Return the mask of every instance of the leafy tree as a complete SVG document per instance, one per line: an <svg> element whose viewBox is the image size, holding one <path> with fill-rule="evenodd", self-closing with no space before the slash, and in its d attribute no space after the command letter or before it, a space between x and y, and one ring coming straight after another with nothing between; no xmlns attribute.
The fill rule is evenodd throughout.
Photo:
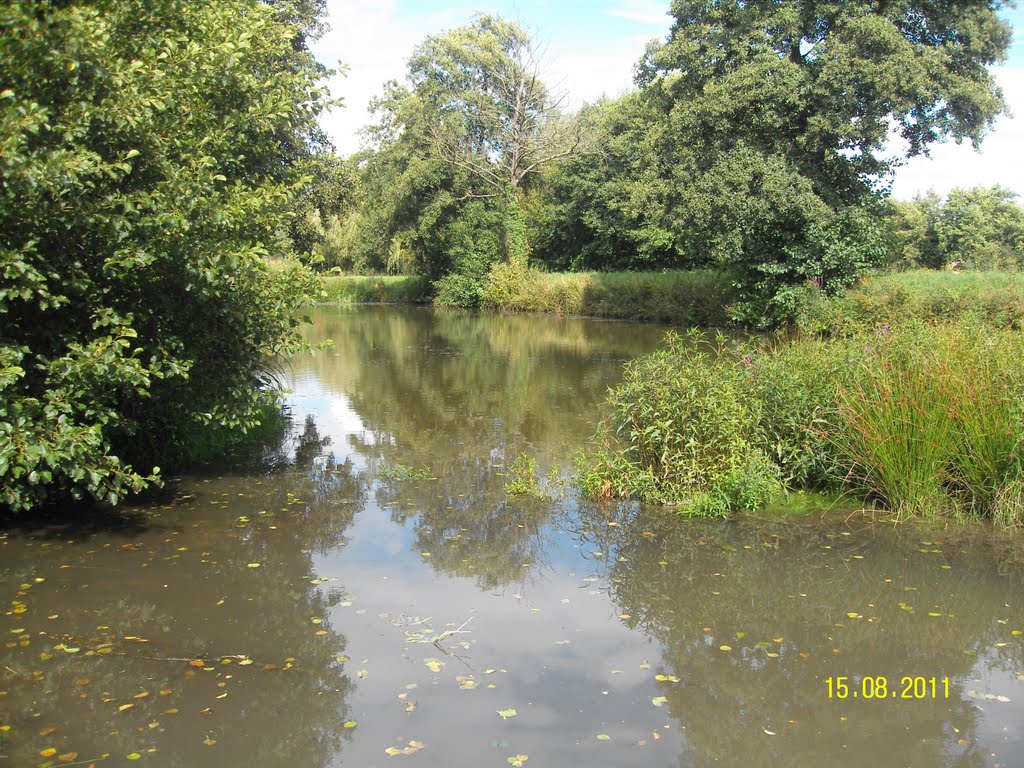
<svg viewBox="0 0 1024 768"><path fill-rule="evenodd" d="M888 244L887 266L896 269L909 269L919 267L937 268L942 266L942 258L939 252L935 228L938 213L941 209L943 201L933 190L926 194L917 196L911 201L894 201L886 213L885 222Z"/></svg>
<svg viewBox="0 0 1024 768"><path fill-rule="evenodd" d="M747 321L792 310L792 287L812 277L828 290L837 290L877 259L881 251L869 201L893 164L881 152L892 124L908 143L907 155L926 153L932 143L946 139L979 141L1005 104L987 67L1005 58L1011 27L998 17L999 1L937 2L930 0L815 2L808 0L769 2L676 0L671 7L675 21L664 44L650 46L638 69L637 82L661 113L662 131L651 159L658 177L672 183L671 216L682 225L678 247L692 260L719 264L731 271L745 296L737 314Z"/></svg>
<svg viewBox="0 0 1024 768"><path fill-rule="evenodd" d="M308 275L297 268L269 273L263 261L288 223L291 202L304 183L301 170L320 142L315 120L326 94L317 82L323 71L304 47L311 16L290 22L299 4L268 5L251 0L193 3L182 0L21 0L0 5L0 394L0 504L22 510L60 493L115 502L158 478L154 463L199 426L213 424L244 430L255 424L272 388L267 361L297 346L297 312L309 288Z"/></svg>
<svg viewBox="0 0 1024 768"><path fill-rule="evenodd" d="M960 261L962 266L977 269L1019 268L1024 265L1024 209L1016 201L1016 194L1007 189L996 186L991 188L953 189L938 214L934 226L942 265Z"/></svg>
<svg viewBox="0 0 1024 768"><path fill-rule="evenodd" d="M494 16L478 14L470 26L456 28L438 36L429 37L414 52L409 63L409 79L413 90L431 111L430 132L433 153L472 175L500 199L504 209L505 257L526 264L528 247L520 197L527 178L542 166L572 153L580 141L574 124L561 114L560 101L541 80L541 50L519 26Z"/></svg>

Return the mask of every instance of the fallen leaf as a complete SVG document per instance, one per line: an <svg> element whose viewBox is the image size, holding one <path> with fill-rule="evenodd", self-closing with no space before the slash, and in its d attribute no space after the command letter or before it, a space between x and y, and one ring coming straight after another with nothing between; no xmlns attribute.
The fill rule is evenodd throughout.
<svg viewBox="0 0 1024 768"><path fill-rule="evenodd" d="M660 707L667 703L668 699L664 696L659 696L651 698L651 702L655 707Z"/></svg>
<svg viewBox="0 0 1024 768"><path fill-rule="evenodd" d="M445 663L436 658L427 658L424 662L429 670L436 673L441 671L442 667L443 667Z"/></svg>
<svg viewBox="0 0 1024 768"><path fill-rule="evenodd" d="M611 739L610 735L601 733L603 734L598 734L596 735L596 739L602 741L610 741Z"/></svg>
<svg viewBox="0 0 1024 768"><path fill-rule="evenodd" d="M248 565L247 563L247 568L253 569L260 568L262 564L258 563L249 563Z"/></svg>
<svg viewBox="0 0 1024 768"><path fill-rule="evenodd" d="M497 714L503 719L507 720L509 718L516 716L518 713L516 709L512 708L497 710Z"/></svg>
<svg viewBox="0 0 1024 768"><path fill-rule="evenodd" d="M682 680L677 676L673 675L657 674L655 677L656 680L662 682L666 681L676 683L680 682Z"/></svg>
<svg viewBox="0 0 1024 768"><path fill-rule="evenodd" d="M343 723L343 728L350 729L356 727L357 723L356 721L352 720Z"/></svg>
<svg viewBox="0 0 1024 768"><path fill-rule="evenodd" d="M529 759L528 755L522 754L518 754L507 758L508 763L516 768L520 767Z"/></svg>
<svg viewBox="0 0 1024 768"><path fill-rule="evenodd" d="M41 750L39 753L42 757L51 757L57 754L57 749L52 747Z"/></svg>

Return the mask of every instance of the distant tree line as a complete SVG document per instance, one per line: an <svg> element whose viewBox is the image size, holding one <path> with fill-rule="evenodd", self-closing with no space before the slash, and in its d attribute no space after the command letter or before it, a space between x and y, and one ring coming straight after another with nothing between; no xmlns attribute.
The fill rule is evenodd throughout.
<svg viewBox="0 0 1024 768"><path fill-rule="evenodd" d="M729 274L740 295L738 320L758 324L791 314L801 285L810 280L835 293L868 269L885 264L896 246L900 265L942 263L968 250L971 265L1011 263L978 244L990 224L964 242L952 220L962 194L978 197L975 207L990 205L988 192L953 194L945 217L919 231L911 205L891 204L880 190L896 163L883 152L891 130L903 137L911 157L946 139L980 141L1005 104L988 68L1004 59L1012 35L998 2L871 1L700 2L677 0L670 6L674 20L665 40L651 42L636 69L636 91L568 113L561 96L541 83L538 47L518 25L481 14L471 24L428 37L412 54L405 83L390 82L373 106L377 120L365 132L366 148L345 162L355 191L323 226L323 236L314 248L323 266L358 271L416 272L431 277L442 302L470 305L479 301L492 264L519 260L550 269L635 270L710 267ZM1015 208L1005 192L995 192L1003 219Z"/></svg>

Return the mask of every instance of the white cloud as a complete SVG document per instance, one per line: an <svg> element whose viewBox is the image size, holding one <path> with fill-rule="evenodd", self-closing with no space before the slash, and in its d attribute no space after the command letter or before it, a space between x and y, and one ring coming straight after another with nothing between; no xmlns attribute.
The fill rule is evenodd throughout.
<svg viewBox="0 0 1024 768"><path fill-rule="evenodd" d="M669 11L668 2L661 0L625 0L614 7L603 12L607 15L617 17L645 24L657 25L667 30L669 23L668 15Z"/></svg>
<svg viewBox="0 0 1024 768"><path fill-rule="evenodd" d="M941 194L946 194L953 188L1000 185L1013 190L1024 198L1024 88L1024 67L1006 67L996 71L996 78L1003 91L1013 116L1004 116L998 119L994 129L981 143L980 152L973 149L969 142L960 145L944 144L932 149L930 158L914 157L896 172L893 187L893 197L905 200L932 189Z"/></svg>
<svg viewBox="0 0 1024 768"><path fill-rule="evenodd" d="M402 26L397 0L328 0L328 20L332 29L313 47L318 59L328 66L335 66L340 59L348 68L348 75L337 75L329 81L332 96L344 98L345 107L333 109L321 117L321 124L341 154L350 154L359 148L358 130L370 122L368 103L381 93L383 84L390 79L400 80L404 77L405 61L415 45L425 35Z"/></svg>

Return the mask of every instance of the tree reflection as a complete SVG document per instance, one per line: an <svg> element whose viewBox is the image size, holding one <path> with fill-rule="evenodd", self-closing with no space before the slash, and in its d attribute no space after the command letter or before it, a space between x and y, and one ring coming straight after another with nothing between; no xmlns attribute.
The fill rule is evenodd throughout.
<svg viewBox="0 0 1024 768"><path fill-rule="evenodd" d="M345 439L343 449L366 460L372 469L381 466L431 469L432 480L384 480L377 491L378 504L389 507L394 520L404 523L413 518L417 548L432 553L429 562L439 571L474 578L483 590L521 581L546 560L543 530L555 504L507 502L503 491L506 468L523 452L534 458L545 474L555 463L567 461L567 446L580 445L592 434L607 386L620 376L622 361L653 349L663 332L653 327L503 315L475 316L463 312L392 308L320 309L311 341L330 336L335 342L335 351L296 363L296 388L313 373L318 391L343 397L366 429Z"/></svg>
<svg viewBox="0 0 1024 768"><path fill-rule="evenodd" d="M926 530L928 546L894 539L891 531L869 527L859 530L807 520L708 523L682 520L671 513L643 512L622 505L613 512L595 507L583 510L578 535L609 554L609 590L628 623L660 641L668 671L681 680L657 683L673 716L684 726L689 752L680 759L683 765L827 765L856 759L863 764L930 766L946 764L969 766L986 764L988 752L976 744L978 710L965 691L978 685L979 653L1010 637L1010 628L1000 623L1014 587L990 569L942 568L955 545L935 546ZM952 694L948 700L894 700L902 676L949 677ZM827 677L849 676L851 687L859 692L861 676L888 678L888 698L828 700Z"/></svg>
<svg viewBox="0 0 1024 768"><path fill-rule="evenodd" d="M24 613L7 613L5 636L25 638L4 651L3 720L12 726L4 752L17 764L37 765L48 748L89 761L110 753L113 764L121 764L130 754L151 755L163 766L245 765L274 766L326 766L333 762L349 732L340 726L349 718L346 700L352 684L339 657L345 650L346 638L329 625L328 609L333 593L313 575L312 552L344 546L344 533L365 501L367 484L348 463L335 463L311 419L278 446L274 473L228 474L181 480L175 500L139 510L150 519L145 529L96 531L83 539L72 539L70 531L37 531L4 537L3 584L27 607Z"/></svg>

